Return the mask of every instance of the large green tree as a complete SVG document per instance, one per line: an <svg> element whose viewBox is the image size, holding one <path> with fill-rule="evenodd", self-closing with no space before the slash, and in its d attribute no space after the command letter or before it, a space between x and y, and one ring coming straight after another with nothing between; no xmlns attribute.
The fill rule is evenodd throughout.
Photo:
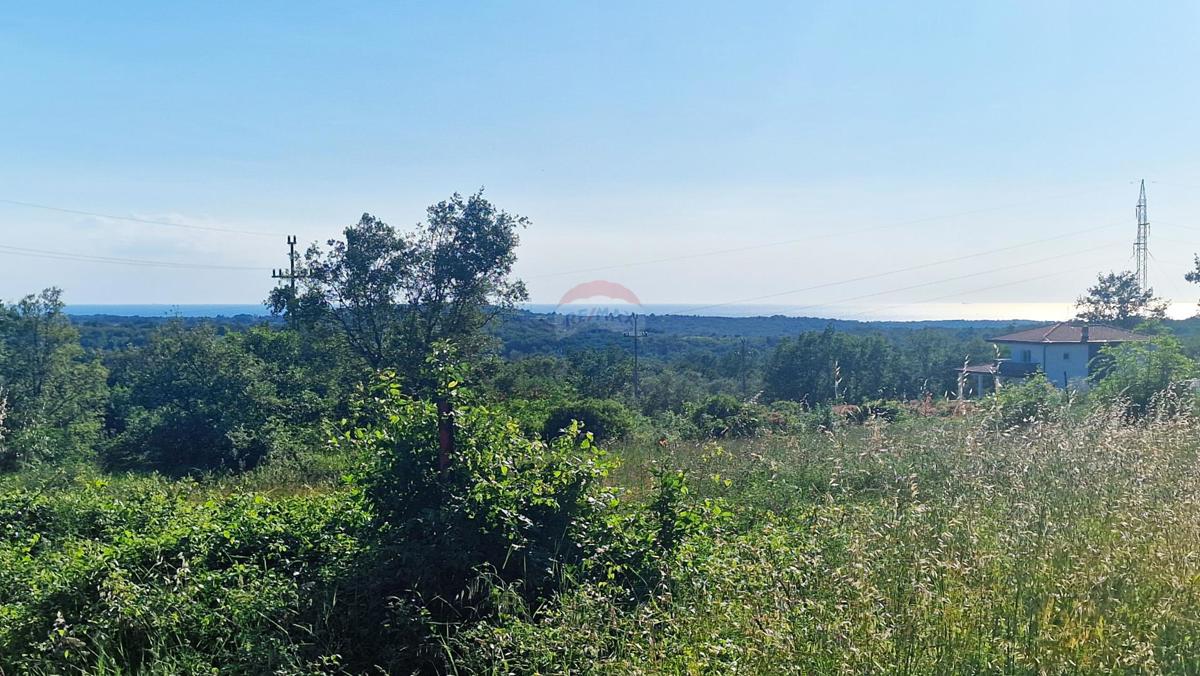
<svg viewBox="0 0 1200 676"><path fill-rule="evenodd" d="M39 294L27 296L11 306L0 303L0 394L6 401L7 414L5 424L8 431L0 449L0 467L89 450L98 437L107 393L105 368L93 357L89 357L80 345L78 332L65 315L61 289L49 288Z"/></svg>
<svg viewBox="0 0 1200 676"><path fill-rule="evenodd" d="M1076 300L1077 313L1076 318L1083 321L1108 324L1129 329L1147 319L1161 319L1166 316L1167 302L1155 297L1151 288L1142 289L1134 273L1129 270L1119 273L1098 274L1097 285L1088 288L1087 293Z"/></svg>
<svg viewBox="0 0 1200 676"><path fill-rule="evenodd" d="M409 232L402 232L368 213L356 224L346 229L342 240L329 240L324 248L315 244L304 253L303 277L295 294L287 286L276 289L267 301L275 312L290 315L296 327L330 326L344 341L345 345L371 369L393 368L403 376L410 391L425 391L431 387L423 374L425 362L437 345L448 344L461 356L469 357L478 352L486 339L482 329L496 314L527 298L524 285L511 277L519 230L527 225L527 219L498 209L479 192L466 197L457 194L427 208L426 219Z"/></svg>

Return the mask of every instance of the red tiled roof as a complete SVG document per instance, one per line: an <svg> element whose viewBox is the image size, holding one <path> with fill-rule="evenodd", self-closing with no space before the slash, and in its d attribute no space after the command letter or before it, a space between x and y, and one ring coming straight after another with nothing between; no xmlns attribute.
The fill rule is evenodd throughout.
<svg viewBox="0 0 1200 676"><path fill-rule="evenodd" d="M1087 325L1079 323L1062 322L1048 326L1031 329L988 339L992 342L1041 343L1083 343L1083 331L1086 325L1088 332L1087 343L1112 343L1145 340L1145 336L1121 329L1102 325Z"/></svg>

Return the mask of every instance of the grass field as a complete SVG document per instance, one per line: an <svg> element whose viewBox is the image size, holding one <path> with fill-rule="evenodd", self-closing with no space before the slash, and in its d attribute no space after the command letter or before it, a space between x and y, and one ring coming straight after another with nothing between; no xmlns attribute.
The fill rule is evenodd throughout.
<svg viewBox="0 0 1200 676"><path fill-rule="evenodd" d="M624 462L609 478L631 503L653 500L659 470L685 469L692 504L725 507L698 513L711 520L687 539L659 577L636 590L623 583L562 581L560 594L534 609L500 587L492 591L499 613L485 622L440 627L435 672L503 674L546 673L828 673L1199 673L1200 663L1200 424L1189 416L1131 424L1109 415L1080 413L1021 428L997 430L983 419L925 419L847 427L833 433L761 438L718 444L626 444L612 449ZM343 673L342 656L356 647L337 642L354 623L353 602L322 591L330 580L353 576L369 515L339 479L339 461L268 466L240 478L195 483L131 477L28 475L7 479L0 491L0 665L9 673L262 673Z"/></svg>
<svg viewBox="0 0 1200 676"><path fill-rule="evenodd" d="M635 490L649 487L647 466L689 465L699 491L722 495L737 514L733 521L685 547L669 581L639 603L603 586L581 586L538 614L515 612L497 627L483 627L450 642L461 672L518 673L576 671L607 673L1200 673L1200 425L1183 418L1131 426L1100 414L1007 431L990 430L975 421L947 420L858 428L822 437L766 438L714 448L627 448L619 480Z"/></svg>

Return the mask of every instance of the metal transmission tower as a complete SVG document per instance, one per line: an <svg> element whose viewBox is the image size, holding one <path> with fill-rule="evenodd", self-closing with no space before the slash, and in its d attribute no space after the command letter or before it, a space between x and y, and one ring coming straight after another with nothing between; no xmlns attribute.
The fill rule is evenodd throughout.
<svg viewBox="0 0 1200 676"><path fill-rule="evenodd" d="M1147 212L1147 202L1144 178L1140 186L1140 194L1136 209L1136 215L1138 223L1137 237L1134 248L1136 263L1136 272L1137 280L1141 290L1145 291L1149 288L1148 279L1148 242L1149 224Z"/></svg>

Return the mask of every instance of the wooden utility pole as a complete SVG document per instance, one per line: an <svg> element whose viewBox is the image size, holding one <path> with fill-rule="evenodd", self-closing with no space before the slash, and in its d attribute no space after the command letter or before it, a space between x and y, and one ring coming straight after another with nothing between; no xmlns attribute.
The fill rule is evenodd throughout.
<svg viewBox="0 0 1200 676"><path fill-rule="evenodd" d="M296 288L296 279L303 278L303 274L297 274L296 268L297 256L295 248L297 241L296 236L288 235L287 242L289 246L289 267L287 270L279 269L272 269L272 279L283 279L288 280L294 297Z"/></svg>
<svg viewBox="0 0 1200 676"><path fill-rule="evenodd" d="M742 337L740 343L740 356L739 365L741 384L741 393L743 400L746 398L747 392L747 377L746 368L747 346L747 342L745 337Z"/></svg>
<svg viewBox="0 0 1200 676"><path fill-rule="evenodd" d="M289 248L289 267L286 269L272 269L272 279L287 280L290 286L290 295L288 301L288 314L291 314L297 297L296 288L296 280L306 277L303 271L297 272L297 265L298 255L296 251L297 236L288 235L287 240Z"/></svg>
<svg viewBox="0 0 1200 676"><path fill-rule="evenodd" d="M632 313L633 324L633 328L632 332L626 332L624 335L633 339L633 355L634 359L633 378L633 395L636 404L640 396L639 361L639 341L646 333L638 331L638 313Z"/></svg>

